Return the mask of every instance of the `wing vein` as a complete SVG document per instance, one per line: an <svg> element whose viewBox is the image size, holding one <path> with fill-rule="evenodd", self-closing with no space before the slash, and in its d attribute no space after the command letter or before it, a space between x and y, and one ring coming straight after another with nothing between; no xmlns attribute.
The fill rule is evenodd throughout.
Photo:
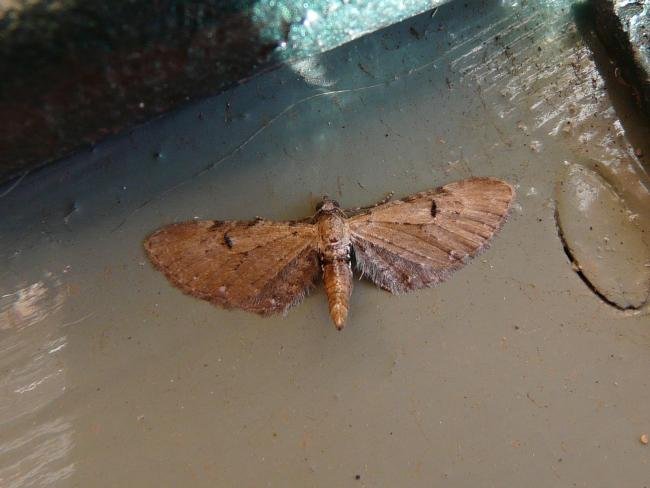
<svg viewBox="0 0 650 488"><path fill-rule="evenodd" d="M432 258L426 254L419 252L408 247L395 242L388 239L378 234L373 233L368 230L364 230L365 234L380 241L407 252L408 253L413 254L419 257L423 258L428 261L432 261ZM447 254L450 252L438 247L440 246L433 246ZM354 234L363 239L365 237L357 231ZM425 239L419 238L420 239L428 243Z"/></svg>
<svg viewBox="0 0 650 488"><path fill-rule="evenodd" d="M450 249L442 246L444 245L439 241L435 235L429 233L430 241L412 232L408 232L403 229L390 229L405 234L425 243L426 244L436 248L444 253L449 257L456 260L461 260L459 257L453 254L453 249ZM411 224L406 223L398 225L408 225L415 226L421 228L423 224ZM440 226L436 223L430 224L431 225ZM429 259L434 260L430 256Z"/></svg>

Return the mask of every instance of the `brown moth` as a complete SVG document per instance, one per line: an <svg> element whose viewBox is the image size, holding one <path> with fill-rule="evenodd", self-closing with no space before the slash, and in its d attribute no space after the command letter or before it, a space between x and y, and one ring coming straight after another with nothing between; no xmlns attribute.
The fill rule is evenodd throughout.
<svg viewBox="0 0 650 488"><path fill-rule="evenodd" d="M144 246L153 264L184 292L226 308L239 308L264 315L286 311L301 300L322 274L329 304L330 315L337 329L342 329L346 321L352 288L352 258L361 273L380 287L393 293L401 293L438 284L482 251L504 222L515 192L508 183L494 178L470 178L435 189L414 194L402 199L354 211L342 210L336 201L326 198L319 204L313 217L302 221L274 222L259 219L252 221L193 221L168 225L156 231L144 241Z"/></svg>

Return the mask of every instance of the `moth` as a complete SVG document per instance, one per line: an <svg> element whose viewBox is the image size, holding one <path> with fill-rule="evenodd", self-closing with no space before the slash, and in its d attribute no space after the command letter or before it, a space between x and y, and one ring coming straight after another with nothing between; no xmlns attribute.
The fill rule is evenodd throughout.
<svg viewBox="0 0 650 488"><path fill-rule="evenodd" d="M258 218L252 221L192 221L167 225L156 231L145 240L144 246L151 261L176 286L186 293L225 308L238 308L264 315L282 312L299 303L322 275L328 300L330 316L338 330L343 329L348 313L353 279L352 262L362 274L383 289L396 294L437 285L483 250L505 222L515 191L506 181L485 177L466 179L431 190L413 194L403 199L351 211L342 209L336 201L325 197L317 207L314 217L298 221L274 222Z"/></svg>

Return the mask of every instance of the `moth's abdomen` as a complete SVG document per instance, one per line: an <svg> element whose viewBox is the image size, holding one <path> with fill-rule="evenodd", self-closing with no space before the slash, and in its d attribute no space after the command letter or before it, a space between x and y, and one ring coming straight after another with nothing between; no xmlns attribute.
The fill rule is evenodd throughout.
<svg viewBox="0 0 650 488"><path fill-rule="evenodd" d="M350 264L351 242L349 228L344 217L335 211L323 213L318 220L319 238L319 252L323 273L323 279L328 299L330 314L337 329L342 330L348 313L349 300L352 290L352 272Z"/></svg>
<svg viewBox="0 0 650 488"><path fill-rule="evenodd" d="M329 305L330 315L337 329L341 330L345 323L348 314L349 300L352 290L352 282L353 274L348 260L341 258L328 263L323 263L323 278Z"/></svg>

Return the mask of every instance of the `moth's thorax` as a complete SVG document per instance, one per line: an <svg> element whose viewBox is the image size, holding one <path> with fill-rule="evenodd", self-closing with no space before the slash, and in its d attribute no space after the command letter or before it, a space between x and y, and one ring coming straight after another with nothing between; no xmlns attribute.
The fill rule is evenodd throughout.
<svg viewBox="0 0 650 488"><path fill-rule="evenodd" d="M346 218L338 212L320 212L318 216L317 224L319 233L319 252L323 261L328 261L346 258L349 262L350 247L351 243L350 236L350 230Z"/></svg>

